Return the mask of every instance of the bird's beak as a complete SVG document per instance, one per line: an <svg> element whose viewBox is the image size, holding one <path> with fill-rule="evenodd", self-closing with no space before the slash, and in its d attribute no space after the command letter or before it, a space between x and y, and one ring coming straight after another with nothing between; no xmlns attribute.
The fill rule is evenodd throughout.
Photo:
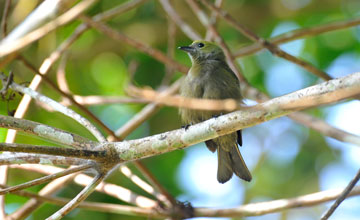
<svg viewBox="0 0 360 220"><path fill-rule="evenodd" d="M196 49L190 46L181 46L177 48L186 52L192 52Z"/></svg>

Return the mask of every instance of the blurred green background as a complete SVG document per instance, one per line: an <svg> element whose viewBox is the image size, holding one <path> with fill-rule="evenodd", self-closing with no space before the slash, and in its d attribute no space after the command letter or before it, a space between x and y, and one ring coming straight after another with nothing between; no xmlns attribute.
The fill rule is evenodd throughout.
<svg viewBox="0 0 360 220"><path fill-rule="evenodd" d="M145 164L168 190L181 201L190 201L196 207L202 206L213 207L232 207L245 203L293 197L322 190L345 186L355 173L360 164L360 151L357 146L341 143L302 126L285 117L247 129L243 132L244 145L241 149L243 155L252 172L253 180L250 184L234 178L228 183L222 185L216 182L216 155L209 153L202 144L143 160ZM93 30L89 30L69 48L66 69L66 77L71 91L77 95L100 95L125 96L124 90L130 82L138 86L149 86L155 89L159 87L165 74L165 66L161 63L124 43L117 42ZM272 37L293 30L332 22L360 17L360 1L356 0L226 0L223 7L240 22L264 38ZM285 51L312 63L335 78L359 71L360 67L360 29L355 27L343 30L331 32L288 43L281 46ZM253 55L237 59L242 68L245 77L252 86L273 97L279 96L317 83L321 80L297 66L263 51ZM111 27L132 38L166 53L171 48L167 48L169 20L160 3L154 0L150 0L141 6L107 22ZM307 113L323 119L335 126L360 135L359 101L348 101L337 105L308 110ZM76 21L58 29L25 49L22 54L37 67L64 40L71 35L80 22ZM175 129L182 126L176 108L164 107L154 115L127 138L130 139L139 138ZM91 106L88 108L113 130L119 128L145 106L141 104L114 104L112 105ZM47 111L33 101L25 118L46 124L92 138L90 134L77 123L58 113ZM279 213L243 219L292 219L318 219L331 202L313 207L289 210ZM9 17L9 29L15 28L41 1L33 0L13 0ZM251 42L219 18L218 30L232 51L236 51ZM360 198L350 198L343 203L331 219L358 219L360 215ZM176 10L187 23L204 36L206 29L202 26L185 1L172 0L171 2ZM113 214L94 212L77 209L63 219L147 219ZM12 70L18 83L29 83L35 74L18 61L13 61L3 71L7 73ZM39 174L12 169L9 173L9 185L15 185L39 177ZM147 195L116 171L106 181L124 186L140 194ZM86 13L93 15L114 7L126 1L101 0ZM46 203L28 219L44 219L60 208ZM12 212L28 199L12 195L6 195L6 210ZM6 115L17 107L21 95L16 95L14 100L8 102L0 101L0 114ZM16 143L49 144L45 141L28 135L18 134ZM117 199L95 192L89 197L88 201L108 202L122 204ZM73 183L56 194L65 197L72 197L82 189ZM176 47L192 43L178 28L175 37ZM52 98L60 101L60 95L43 83L39 91ZM186 54L176 50L174 59L190 67L190 61ZM56 82L56 73L58 62L48 76ZM0 141L5 140L6 130L0 128ZM181 73L175 72L171 77L171 82L180 77ZM42 185L28 189L35 192L41 189ZM0 16L4 5L4 0L0 0ZM128 67L134 64L138 65L134 72ZM139 173L130 163L130 167L135 173ZM249 99L245 103L254 104Z"/></svg>

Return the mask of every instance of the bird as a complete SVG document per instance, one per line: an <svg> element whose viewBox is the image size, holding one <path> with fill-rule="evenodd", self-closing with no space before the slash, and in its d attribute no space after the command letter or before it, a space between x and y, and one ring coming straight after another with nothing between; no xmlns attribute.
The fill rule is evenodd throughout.
<svg viewBox="0 0 360 220"><path fill-rule="evenodd" d="M192 65L186 76L182 82L180 89L180 95L185 98L220 99L225 99L232 98L242 103L242 97L240 91L240 83L238 79L227 63L223 50L214 42L200 40L196 40L191 45L178 47L178 49L186 52L191 59ZM242 134L240 129L236 132L215 138L211 140L205 141L207 148L212 152L217 151L218 162L217 179L219 183L224 183L232 178L233 173L245 181L251 181L252 177L250 172L246 165L242 156L240 153L238 145L242 146ZM227 112L221 111L195 110L192 109L180 108L179 113L183 122L188 126L195 124L226 113Z"/></svg>

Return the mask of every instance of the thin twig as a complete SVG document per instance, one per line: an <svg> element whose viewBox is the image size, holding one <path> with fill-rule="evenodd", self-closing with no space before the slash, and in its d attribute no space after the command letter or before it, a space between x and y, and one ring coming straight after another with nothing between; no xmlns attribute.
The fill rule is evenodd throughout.
<svg viewBox="0 0 360 220"><path fill-rule="evenodd" d="M220 111L222 110L230 112L241 108L246 108L246 106L241 106L237 100L233 99L216 100L212 99L207 99L191 98L183 97L179 95L163 95L162 93L154 91L154 90L149 88L141 89L133 86L127 87L127 93L132 96L141 98L150 102L181 108L186 108L199 110Z"/></svg>
<svg viewBox="0 0 360 220"><path fill-rule="evenodd" d="M106 174L102 174L100 173L95 176L91 183L86 186L81 192L68 203L65 206L49 217L48 216L47 220L57 220L62 218L63 217L78 206L78 205L90 195L101 182L106 176Z"/></svg>
<svg viewBox="0 0 360 220"><path fill-rule="evenodd" d="M84 16L80 16L81 20L82 20L87 24L104 34L113 39L122 43L125 43L130 45L134 47L140 51L145 53L161 62L174 67L174 69L184 73L187 72L188 69L189 68L168 57L159 50L150 47L146 45L141 42L128 37L125 35L111 28L107 25L101 22L98 22L88 17Z"/></svg>
<svg viewBox="0 0 360 220"><path fill-rule="evenodd" d="M76 102L81 105L96 105L115 104L142 104L147 103L147 101L136 98L127 97L111 96L98 96L94 95L90 96L84 96L74 95L73 97ZM68 105L70 103L63 103L64 105Z"/></svg>
<svg viewBox="0 0 360 220"><path fill-rule="evenodd" d="M94 150L74 149L59 147L55 147L40 145L23 144L17 143L0 143L0 151L18 152L31 153L35 153L51 155L58 156L72 157L84 159L89 159L96 160L100 161L106 159L110 159L110 155L108 155L109 152L103 150L99 151Z"/></svg>
<svg viewBox="0 0 360 220"><path fill-rule="evenodd" d="M262 202L243 205L234 208L224 209L200 208L194 208L196 218L197 217L235 217L239 218L247 216L258 216L282 211L283 210L287 210L292 208L313 206L319 204L336 199L343 191L343 189L331 189L333 190L328 190L305 195L293 198L288 199L284 199ZM358 195L360 194L360 186L356 186L350 193L351 196Z"/></svg>
<svg viewBox="0 0 360 220"><path fill-rule="evenodd" d="M360 146L360 136L348 132L337 128L332 126L323 120L321 120L310 115L306 114L302 112L295 112L289 115L288 116L288 117L297 122L307 127L317 131L326 136L331 137L335 139L340 141L354 144L356 146Z"/></svg>
<svg viewBox="0 0 360 220"><path fill-rule="evenodd" d="M211 3L207 0L201 0L202 3L212 10L216 12L226 21L245 36L251 40L255 42L261 43L265 48L269 50L272 54L285 59L298 65L310 72L326 80L332 79L327 73L317 68L311 64L292 55L282 50L277 46L262 38L258 36L253 32L242 24L238 23L235 19L222 9L218 8Z"/></svg>
<svg viewBox="0 0 360 220"><path fill-rule="evenodd" d="M340 21L322 25L308 28L305 28L284 33L269 39L268 41L272 44L279 45L287 42L296 40L302 38L313 36L328 32L340 30L355 26L360 25L360 18L356 18L356 19L344 21ZM264 49L262 43L254 43L254 44L244 47L233 53L236 57L240 57L250 55L255 53L263 49Z"/></svg>
<svg viewBox="0 0 360 220"><path fill-rule="evenodd" d="M216 12L212 11L210 16L210 20L209 22L212 26L216 27L217 20L218 16ZM211 30L207 30L205 37L205 41L206 40L210 41L213 37L213 34ZM216 0L214 4L216 7L221 8L224 2L224 0Z"/></svg>
<svg viewBox="0 0 360 220"><path fill-rule="evenodd" d="M81 25L77 27L70 37L63 41L54 52L52 52L48 58L46 58L40 66L39 71L42 74L46 74L54 63L58 60L63 53L79 38L84 32L90 28L89 26L85 24L81 24ZM139 6L148 0L133 0L124 3L118 6L106 11L96 15L92 18L96 21L104 21L112 18L116 16L124 13Z"/></svg>
<svg viewBox="0 0 360 220"><path fill-rule="evenodd" d="M158 212L162 210L149 209L147 208L142 208L124 205L113 204L109 203L91 202L87 202L83 201L85 202L80 203L78 207L84 209L94 211L98 211L108 213L121 214L133 216L141 216L151 218L166 218L169 214ZM39 195L38 194L25 191L18 191L10 193L13 194L29 198L33 198L39 201L62 206L67 204L71 200L65 198L45 196ZM7 187L3 185L2 187Z"/></svg>
<svg viewBox="0 0 360 220"><path fill-rule="evenodd" d="M82 165L64 170L57 173L42 177L25 183L14 186L9 187L4 189L0 189L0 195L6 194L7 193L16 191L31 187L37 185L45 183L58 178L64 176L81 171L85 170L89 168L93 167L93 164L86 164Z"/></svg>
<svg viewBox="0 0 360 220"><path fill-rule="evenodd" d="M112 135L114 135L111 129L107 127L104 123L89 110L85 107L75 101L73 97L69 94L59 89L45 74L46 73L41 73L26 59L22 56L17 57L22 61L24 65L34 72L36 74L37 74L33 79L29 87L30 88L34 90L36 90L42 80L42 79L51 87L60 94L67 99L81 110L90 118L95 122L108 133ZM17 110L15 113L15 117L23 117L24 112L26 112L26 110L31 100L29 96L26 93L25 95L21 101Z"/></svg>
<svg viewBox="0 0 360 220"><path fill-rule="evenodd" d="M33 98L50 106L54 109L72 118L89 130L100 142L105 142L106 140L97 128L91 123L86 119L79 114L72 110L45 96L31 89L20 85L14 82L9 86L14 90L25 94L26 94ZM0 79L2 80L6 80L5 76L0 74Z"/></svg>
<svg viewBox="0 0 360 220"><path fill-rule="evenodd" d="M159 204L153 200L135 193L130 190L115 184L103 182L95 189L98 191L118 199L127 203L133 204L139 207L146 208L154 208ZM23 164L25 165L14 165L16 164L8 166L11 168L15 168L27 170L34 172L37 172L45 174L52 174L64 170L61 168L52 166L35 164L29 165ZM74 177L74 183L79 185L84 186L88 185L91 181L92 177L84 174L79 174Z"/></svg>
<svg viewBox="0 0 360 220"><path fill-rule="evenodd" d="M7 180L8 170L8 166L0 166L0 184L6 184ZM5 196L3 195L1 196L0 197L0 219L5 219L6 215L5 208Z"/></svg>
<svg viewBox="0 0 360 220"><path fill-rule="evenodd" d="M146 106L124 125L120 128L116 130L115 134L121 139L123 139L134 130L148 118L152 115L160 108L160 104L149 104ZM181 80L179 78L179 80L172 84L169 89L168 89L161 94L164 95L168 95L176 93L180 87Z"/></svg>
<svg viewBox="0 0 360 220"><path fill-rule="evenodd" d="M9 12L11 5L12 0L6 0L5 3L3 12L2 16L1 23L2 36L0 36L0 39L4 39L7 34L7 20Z"/></svg>
<svg viewBox="0 0 360 220"><path fill-rule="evenodd" d="M74 147L78 149L93 149L99 144L88 139L78 135L65 131L46 125L39 123L23 119L20 119L9 116L0 115L0 121L1 127L9 129L15 129L21 131L41 137L61 144Z"/></svg>
<svg viewBox="0 0 360 220"><path fill-rule="evenodd" d="M60 60L60 62L57 71L56 75L57 81L57 82L59 89L65 93L70 94L70 90L68 84L67 85L66 74L66 70L65 70L67 62L68 56L67 52L66 54L65 52L64 54Z"/></svg>
<svg viewBox="0 0 360 220"><path fill-rule="evenodd" d="M9 36L0 43L0 57L2 57L21 49L22 48L37 40L59 27L73 20L82 13L89 8L92 4L96 2L96 0L84 0L79 3L75 6L63 14L52 21L33 31L20 38L15 38L15 40L10 39Z"/></svg>
<svg viewBox="0 0 360 220"><path fill-rule="evenodd" d="M124 174L125 176L142 189L146 192L156 197L159 201L166 202L167 202L167 198L162 194L161 194L157 191L151 185L144 181L136 175L134 175L130 169L126 166L120 166L120 172Z"/></svg>
<svg viewBox="0 0 360 220"><path fill-rule="evenodd" d="M345 199L350 193L353 189L357 182L359 181L360 177L360 168L357 173L353 179L351 180L347 186L343 191L338 197L331 207L327 210L321 218L321 220L326 220L333 214L336 209Z"/></svg>
<svg viewBox="0 0 360 220"><path fill-rule="evenodd" d="M202 37L186 23L180 17L173 8L169 1L170 0L161 0L158 2L160 2L163 8L170 17L178 26L182 31L185 34L191 39L193 40L197 40L202 39Z"/></svg>
<svg viewBox="0 0 360 220"><path fill-rule="evenodd" d="M167 21L167 56L171 58L172 59L174 59L175 55L176 41L176 29L177 31L176 25L168 16ZM166 65L165 74L165 75L162 80L161 85L169 85L173 76L174 70L172 66Z"/></svg>
<svg viewBox="0 0 360 220"><path fill-rule="evenodd" d="M20 219L24 219L32 213L35 209L39 207L42 203L41 201L35 199L31 199L27 202L20 208L13 213L9 215L6 219L7 220ZM54 194L53 193L66 186L66 184L72 180L76 175L77 174L72 174L56 179L51 182L41 189L39 193L38 194L42 196ZM62 171L60 170L62 169L58 170L56 171ZM32 165L27 165L30 166Z"/></svg>
<svg viewBox="0 0 360 220"><path fill-rule="evenodd" d="M59 165L80 165L84 164L89 161L83 159L59 156L48 155L42 154L20 153L11 153L6 154L4 151L0 156L0 165L21 164L28 164Z"/></svg>

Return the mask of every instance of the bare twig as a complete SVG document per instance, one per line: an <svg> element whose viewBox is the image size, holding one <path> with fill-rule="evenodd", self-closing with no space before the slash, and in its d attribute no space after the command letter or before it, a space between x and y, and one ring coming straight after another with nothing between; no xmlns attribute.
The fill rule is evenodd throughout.
<svg viewBox="0 0 360 220"><path fill-rule="evenodd" d="M241 106L237 100L231 99L218 100L210 99L188 98L177 95L165 95L161 93L157 92L152 89L148 88L141 89L131 86L127 88L127 93L132 96L140 98L154 103L181 108L187 108L199 110L220 111L222 110L230 112L241 108L241 107L246 108L245 106Z"/></svg>
<svg viewBox="0 0 360 220"><path fill-rule="evenodd" d="M137 114L124 125L115 132L116 136L121 137L119 138L123 139L134 130L141 124L149 117L153 114L159 109L159 105L157 104L150 104L145 107ZM180 87L180 84L181 80L179 80L172 84L170 88L162 93L162 95L169 95L177 92Z"/></svg>
<svg viewBox="0 0 360 220"><path fill-rule="evenodd" d="M95 105L114 104L142 104L147 103L147 101L139 99L137 99L129 97L109 96L95 96L97 95L89 96L84 96L74 95L73 97L76 102L81 105ZM64 105L68 105L70 103L63 103Z"/></svg>
<svg viewBox="0 0 360 220"><path fill-rule="evenodd" d="M7 180L8 168L8 166L0 166L0 184L6 184ZM0 214L0 219L5 219L6 215L5 210L5 196L1 195L3 196L0 196L0 204L1 208L0 209L1 209Z"/></svg>
<svg viewBox="0 0 360 220"><path fill-rule="evenodd" d="M6 39L4 39L3 43L10 43L15 41L32 31L51 19L55 18L61 11L60 8L64 8L65 4L69 3L74 0L45 0L35 9L18 25L14 28Z"/></svg>
<svg viewBox="0 0 360 220"><path fill-rule="evenodd" d="M167 202L167 198L163 195L159 193L150 185L137 176L133 174L131 170L126 166L120 166L120 172L122 173L134 183L142 189L148 193L154 196L158 199L163 202Z"/></svg>
<svg viewBox="0 0 360 220"><path fill-rule="evenodd" d="M94 178L91 183L86 186L81 192L68 203L62 208L55 213L46 220L57 220L62 218L63 217L78 206L78 205L90 195L101 182L106 176L106 174L97 174Z"/></svg>
<svg viewBox="0 0 360 220"><path fill-rule="evenodd" d="M161 210L150 209L146 208L140 208L131 206L114 204L107 203L91 202L83 202L79 204L78 208L109 213L130 215L141 216L151 218L166 218L169 214L160 212ZM45 196L37 195L39 194L24 191L11 192L16 195L35 199L39 201L45 202L57 205L66 205L70 200L65 198ZM7 186L2 185L3 188Z"/></svg>
<svg viewBox="0 0 360 220"><path fill-rule="evenodd" d="M54 174L49 175L44 177L39 178L25 183L14 186L9 187L0 190L0 195L2 195L6 193L12 192L20 190L44 183L58 178L64 176L81 171L85 170L92 167L94 165L92 164L85 164L76 167L67 169Z"/></svg>
<svg viewBox="0 0 360 220"><path fill-rule="evenodd" d="M43 203L40 200L32 199L27 202L19 209L13 213L9 215L6 219L7 220L20 219L24 219L29 215L38 207ZM54 180L48 184L43 188L42 188L38 194L42 196L49 195L56 192L58 189L62 188L77 175L75 174L71 174ZM32 165L27 165L30 166Z"/></svg>
<svg viewBox="0 0 360 220"><path fill-rule="evenodd" d="M21 49L22 48L37 40L59 27L73 20L82 13L89 8L92 4L96 2L96 0L84 0L79 3L75 6L63 14L52 21L37 29L24 36L21 35L13 37L10 35L0 43L0 57L2 57Z"/></svg>
<svg viewBox="0 0 360 220"><path fill-rule="evenodd" d="M57 82L59 89L65 93L70 94L70 90L68 85L67 83L66 76L66 72L65 70L68 57L67 53L64 53L64 54L60 60L60 63L58 67L56 76L57 80Z"/></svg>
<svg viewBox="0 0 360 220"><path fill-rule="evenodd" d="M119 32L114 30L107 25L103 24L85 16L81 16L81 20L82 20L87 24L104 34L117 41L128 44L143 52L156 59L168 65L173 66L173 68L179 71L185 73L189 69L185 66L168 57L160 51L143 44L143 43L130 38Z"/></svg>
<svg viewBox="0 0 360 220"><path fill-rule="evenodd" d="M148 208L153 208L157 206L157 202L144 196L138 195L130 190L114 184L103 182L95 189L99 192L101 192L130 204L134 204L139 207ZM9 168L16 168L23 169L35 172L39 172L45 174L52 174L63 170L62 168L44 165L39 165L35 164L29 165L23 164L25 165L10 165ZM92 177L88 176L84 174L79 174L74 177L74 182L79 185L84 186L88 185L91 181Z"/></svg>
<svg viewBox="0 0 360 220"><path fill-rule="evenodd" d="M84 159L91 159L100 161L105 159L107 157L111 158L107 155L109 152L103 150L99 151L93 150L87 150L81 149L83 150L74 149L59 147L54 147L39 145L22 144L16 143L0 143L0 151L18 152L31 153L35 153L51 155L59 156L72 157Z"/></svg>
<svg viewBox="0 0 360 220"><path fill-rule="evenodd" d="M209 21L212 26L216 27L217 20L218 16L216 12L212 11L210 16L210 21ZM205 37L205 39L209 41L210 40L213 38L213 34L211 30L207 30ZM216 7L221 8L224 2L224 0L216 0L214 4L215 4Z"/></svg>
<svg viewBox="0 0 360 220"><path fill-rule="evenodd" d="M47 84L64 97L68 99L69 101L75 105L81 110L90 118L96 122L96 123L108 133L112 135L114 135L111 129L106 126L103 122L90 111L85 107L75 101L73 97L69 94L59 89L50 79L45 76L45 73L41 73L28 61L22 56L17 57L22 61L24 65L34 72L36 74L37 74L33 79L29 87L30 88L34 90L36 90L43 78ZM24 112L26 112L26 110L31 100L29 95L25 94L25 95L21 101L16 112L15 113L15 117L23 117Z"/></svg>
<svg viewBox="0 0 360 220"><path fill-rule="evenodd" d="M357 173L354 178L354 179L351 180L345 189L341 193L333 204L324 214L321 218L321 220L326 220L333 214L336 209L341 203L341 202L345 200L345 199L350 193L353 189L357 182L359 181L360 177L360 168Z"/></svg>
<svg viewBox="0 0 360 220"><path fill-rule="evenodd" d="M105 142L106 140L96 127L93 125L86 119L74 111L45 96L29 88L20 85L13 82L10 86L12 89L17 91L28 95L36 100L40 101L50 106L54 109L72 118L89 130L100 142ZM5 81L6 77L5 76L0 74L0 79Z"/></svg>
<svg viewBox="0 0 360 220"><path fill-rule="evenodd" d="M0 156L0 164L2 165L19 164L33 164L54 165L81 165L87 163L88 161L83 159L77 158L66 157L41 154L19 153L7 153L9 154L2 153Z"/></svg>
<svg viewBox="0 0 360 220"><path fill-rule="evenodd" d="M167 56L171 58L172 59L174 59L175 55L176 41L176 32L177 28L175 23L168 17L167 22L168 20L167 31ZM173 76L174 70L172 66L166 65L165 74L165 75L162 80L161 85L169 85Z"/></svg>
<svg viewBox="0 0 360 220"><path fill-rule="evenodd" d="M202 39L202 37L186 23L180 17L173 8L169 1L170 0L160 0L160 2L163 8L170 17L178 26L183 32L185 34L191 39L193 40L197 40Z"/></svg>
<svg viewBox="0 0 360 220"><path fill-rule="evenodd" d="M360 136L350 133L332 126L323 120L321 120L310 115L300 112L295 112L291 114L288 117L299 123L304 125L307 127L315 130L326 136L331 137L340 141L355 144L353 145L360 146Z"/></svg>
<svg viewBox="0 0 360 220"><path fill-rule="evenodd" d="M262 202L243 205L235 208L225 209L198 208L195 208L195 217L234 217L257 216L273 213L293 208L302 207L312 206L336 199L343 191L343 189L331 189L333 190L328 190L297 197L289 199L284 199ZM360 186L356 186L350 194L352 196L360 194Z"/></svg>
<svg viewBox="0 0 360 220"><path fill-rule="evenodd" d="M282 34L274 37L268 40L271 44L275 44L277 45L298 39L313 36L332 31L340 30L359 25L360 23L360 18L356 18L356 19L344 21L340 21L322 25L309 28L300 29ZM233 54L237 57L246 56L257 52L264 49L262 43L254 43L254 44L244 47L240 49Z"/></svg>
<svg viewBox="0 0 360 220"><path fill-rule="evenodd" d="M0 39L4 39L7 33L7 21L8 15L10 8L12 0L6 0L5 3L3 12L1 22L1 26L2 36L1 34Z"/></svg>
<svg viewBox="0 0 360 220"><path fill-rule="evenodd" d="M98 211L107 213L122 214L128 215L141 216L151 218L165 218L169 215L159 212L159 210L151 209L141 208L130 206L114 204L107 203L91 202L83 202L79 204L78 208L80 208L94 211ZM39 201L45 202L57 205L65 205L71 200L64 198L45 196L43 196L33 193L25 191L19 191L11 193L16 195L35 199Z"/></svg>
<svg viewBox="0 0 360 220"><path fill-rule="evenodd" d="M75 134L58 129L50 126L35 122L23 119L14 118L14 117L0 115L0 121L1 127L18 130L21 131L45 138L48 140L54 141L61 144L74 147L80 149L91 149L95 148L98 144L88 139Z"/></svg>
<svg viewBox="0 0 360 220"><path fill-rule="evenodd" d="M302 67L308 71L326 80L328 80L332 79L328 74L309 63L298 58L282 50L277 46L262 38L258 36L253 32L249 29L243 25L239 23L231 16L228 13L221 9L215 6L207 0L201 0L201 2L209 8L214 11L236 29L241 32L244 36L248 37L252 41L260 43L273 54L279 57L281 57Z"/></svg>
<svg viewBox="0 0 360 220"><path fill-rule="evenodd" d="M54 52L52 52L50 56L44 60L39 69L40 74L44 74L48 72L50 68L60 57L71 45L73 43L87 30L90 28L85 24L81 24L80 26L76 28L72 35L63 42L60 45ZM96 21L104 21L112 18L117 15L124 13L139 6L148 0L133 0L124 3L118 6L95 16L92 18Z"/></svg>

